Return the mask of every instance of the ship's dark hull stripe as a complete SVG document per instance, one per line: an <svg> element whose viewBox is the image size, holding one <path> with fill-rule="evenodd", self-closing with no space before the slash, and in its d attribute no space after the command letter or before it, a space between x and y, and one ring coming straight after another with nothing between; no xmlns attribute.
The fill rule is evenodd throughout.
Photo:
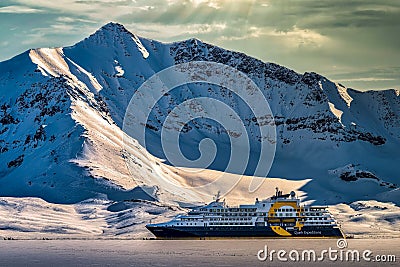
<svg viewBox="0 0 400 267"><path fill-rule="evenodd" d="M229 226L215 227L158 227L146 226L156 237L169 238L199 237L281 237L270 228L265 226L261 227L250 226L246 227L231 227ZM343 237L342 233L338 227L308 227L304 226L301 231L295 230L286 230L292 234L292 237Z"/></svg>

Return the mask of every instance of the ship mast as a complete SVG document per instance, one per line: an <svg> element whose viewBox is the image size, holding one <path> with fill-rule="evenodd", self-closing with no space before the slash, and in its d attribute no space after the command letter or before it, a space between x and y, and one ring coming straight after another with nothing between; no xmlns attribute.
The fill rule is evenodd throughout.
<svg viewBox="0 0 400 267"><path fill-rule="evenodd" d="M220 195L220 191L218 191L216 195L214 197L215 202L219 202L221 196Z"/></svg>

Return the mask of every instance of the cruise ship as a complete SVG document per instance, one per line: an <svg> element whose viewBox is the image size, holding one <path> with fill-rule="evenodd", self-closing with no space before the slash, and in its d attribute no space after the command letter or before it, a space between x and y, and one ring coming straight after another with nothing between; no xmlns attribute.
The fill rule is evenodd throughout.
<svg viewBox="0 0 400 267"><path fill-rule="evenodd" d="M300 200L293 191L289 194L284 194L276 187L276 194L265 200L256 200L254 204L233 207L226 205L225 200L221 201L218 196L210 204L193 209L185 215L179 215L169 222L154 224L149 224L145 227L150 231L158 238L178 238L237 237L261 238L274 237L281 237L285 238L298 237L315 237L338 238L344 237L343 233L333 217L328 211L326 206L321 206L301 205Z"/></svg>

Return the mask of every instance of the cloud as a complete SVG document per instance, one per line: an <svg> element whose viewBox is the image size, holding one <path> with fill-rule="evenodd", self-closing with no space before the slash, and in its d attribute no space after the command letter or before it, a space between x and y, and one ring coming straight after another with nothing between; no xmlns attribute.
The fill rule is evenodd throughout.
<svg viewBox="0 0 400 267"><path fill-rule="evenodd" d="M156 23L149 23L140 25L134 24L125 24L126 27L136 33L142 36L145 36L149 38L175 40L178 38L185 38L198 36L208 34L210 33L217 34L221 32L226 28L226 24L196 24L178 25L180 24L172 25L160 25Z"/></svg>
<svg viewBox="0 0 400 267"><path fill-rule="evenodd" d="M68 23L96 23L96 21L92 20L78 18L62 16L56 19L57 22Z"/></svg>
<svg viewBox="0 0 400 267"><path fill-rule="evenodd" d="M364 67L353 68L348 66L338 67L336 73L333 73L328 77L333 80L344 84L349 87L363 89L367 90L371 89L388 88L400 88L399 76L400 72L400 67L391 66L373 67L364 66Z"/></svg>
<svg viewBox="0 0 400 267"><path fill-rule="evenodd" d="M370 77L367 77L363 78L358 78L340 79L336 81L343 82L371 82L388 81L393 81L397 80L393 78L388 78Z"/></svg>
<svg viewBox="0 0 400 267"><path fill-rule="evenodd" d="M328 37L324 36L317 32L312 30L306 29L301 29L296 26L294 26L291 30L283 31L272 28L266 28L268 27L261 28L253 26L247 29L246 33L239 35L231 35L232 32L228 32L229 35L225 35L220 37L221 40L227 40L232 41L237 40L256 39L262 37L276 38L281 40L281 43L288 47L296 48L301 46L316 47L320 47L326 43L330 39Z"/></svg>
<svg viewBox="0 0 400 267"><path fill-rule="evenodd" d="M354 1L342 0L320 1L308 0L275 0L270 2L270 15L271 20L258 21L257 23L271 23L272 20L276 21L276 26L282 28L283 30L288 29L296 25L300 28L310 29L321 33L325 35L333 35L339 39L342 31L357 31L365 29L371 30L371 35L383 28L389 28L400 23L400 2L396 0L382 0L378 1L366 0L356 0Z"/></svg>
<svg viewBox="0 0 400 267"><path fill-rule="evenodd" d="M55 23L46 27L40 27L32 29L28 32L23 34L24 36L21 41L21 44L29 46L29 48L36 47L53 47L66 46L72 44L71 40L76 39L74 40L79 41L87 36L86 32L90 33L95 31L97 27L93 25L81 25L77 26L76 24L69 22L64 23L60 22L59 23Z"/></svg>
<svg viewBox="0 0 400 267"><path fill-rule="evenodd" d="M0 43L6 41L17 45L1 49L0 58L9 56L18 51L34 46L65 45L82 39L107 22L112 21L122 23L130 30L142 36L167 42L196 37L211 43L249 54L265 61L273 61L301 72L315 71L329 77L333 77L361 87L368 83L381 83L382 88L400 83L400 70L393 71L393 75L388 76L374 71L378 68L390 71L400 62L400 36L397 29L400 24L400 1L396 0L332 0L328 1L302 0L73 0L7 0L8 7L0 8L0 13L8 13L16 15L0 16ZM366 80L365 77L374 77L382 80L378 81ZM359 73L358 69L365 69L365 73ZM10 28L17 28L14 32Z"/></svg>
<svg viewBox="0 0 400 267"><path fill-rule="evenodd" d="M195 8L199 6L200 5L207 5L209 7L217 9L221 8L221 2L223 1L213 0L190 0L191 4L192 2Z"/></svg>
<svg viewBox="0 0 400 267"><path fill-rule="evenodd" d="M292 30L286 31L279 31L275 30L267 35L271 36L275 36L283 38L285 38L287 42L286 43L290 46L300 46L304 45L307 46L320 47L329 40L329 38L313 30L307 29L301 29L299 28L295 25Z"/></svg>
<svg viewBox="0 0 400 267"><path fill-rule="evenodd" d="M244 40L254 38L258 38L263 35L267 35L272 32L270 31L265 31L261 28L253 27L249 27L245 32L239 31L237 31L236 32L236 34L231 34L235 31L228 31L222 36L218 39L225 41L226 39L227 41Z"/></svg>
<svg viewBox="0 0 400 267"><path fill-rule="evenodd" d="M10 5L12 6L0 7L0 13L8 13L13 14L11 13L19 14L38 13L43 12L42 10L26 6Z"/></svg>
<svg viewBox="0 0 400 267"><path fill-rule="evenodd" d="M110 21L121 15L131 13L132 9L136 8L134 2L125 0L119 0L115 1L107 0L98 0L94 1L86 0L75 1L65 0L16 0L16 2L29 6L41 8L48 10L52 12L58 12L62 14L66 14L73 15L78 17L82 17L91 18L105 21L108 17Z"/></svg>

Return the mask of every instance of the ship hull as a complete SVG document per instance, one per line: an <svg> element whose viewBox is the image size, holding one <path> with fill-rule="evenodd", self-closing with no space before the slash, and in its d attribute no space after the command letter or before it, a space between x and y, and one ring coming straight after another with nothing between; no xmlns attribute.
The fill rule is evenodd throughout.
<svg viewBox="0 0 400 267"><path fill-rule="evenodd" d="M343 234L338 227L308 227L304 226L301 230L286 230L291 235L287 236L282 236L277 233L267 226L257 226L235 227L224 226L216 227L173 227L153 226L147 225L147 229L153 233L158 238L165 238L169 239L180 238L207 238L205 237L236 238L242 237L245 238L274 238L278 237L285 238L299 237L304 238L312 237L317 238L342 238Z"/></svg>

